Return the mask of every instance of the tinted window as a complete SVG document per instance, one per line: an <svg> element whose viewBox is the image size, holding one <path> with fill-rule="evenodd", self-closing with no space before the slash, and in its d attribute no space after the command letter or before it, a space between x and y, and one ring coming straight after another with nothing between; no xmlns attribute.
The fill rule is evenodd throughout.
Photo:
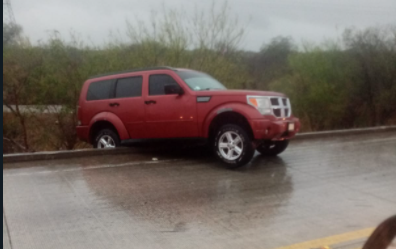
<svg viewBox="0 0 396 249"><path fill-rule="evenodd" d="M178 84L171 76L162 74L160 75L151 75L149 79L149 95L165 95L164 88L165 85L175 85L179 86Z"/></svg>
<svg viewBox="0 0 396 249"><path fill-rule="evenodd" d="M132 78L128 78L118 79L116 86L116 93L115 97L118 98L134 97L141 96L142 94L142 77L130 77Z"/></svg>
<svg viewBox="0 0 396 249"><path fill-rule="evenodd" d="M112 80L108 80L104 81L100 81L91 83L89 86L87 94L87 100L99 100L108 99L110 96L110 92L112 84Z"/></svg>

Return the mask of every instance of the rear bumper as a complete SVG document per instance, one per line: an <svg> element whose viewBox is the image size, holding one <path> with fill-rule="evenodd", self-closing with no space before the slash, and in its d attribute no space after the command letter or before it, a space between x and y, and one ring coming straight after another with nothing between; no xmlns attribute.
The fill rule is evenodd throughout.
<svg viewBox="0 0 396 249"><path fill-rule="evenodd" d="M76 129L77 135L80 140L84 141L89 143L90 142L89 139L89 126L77 126Z"/></svg>
<svg viewBox="0 0 396 249"><path fill-rule="evenodd" d="M295 136L300 129L300 122L298 118L293 117L278 119L274 117L270 119L261 119L251 120L252 130L253 130L254 138L260 140L280 140L289 139ZM292 131L288 130L288 126L290 123L294 123L294 128Z"/></svg>

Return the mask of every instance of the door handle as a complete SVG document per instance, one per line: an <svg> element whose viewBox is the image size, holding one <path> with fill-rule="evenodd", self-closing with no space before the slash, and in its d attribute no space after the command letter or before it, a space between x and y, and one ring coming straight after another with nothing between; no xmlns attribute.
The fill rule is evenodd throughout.
<svg viewBox="0 0 396 249"><path fill-rule="evenodd" d="M145 104L149 105L150 104L156 104L156 101L152 100L148 100L150 101L145 101Z"/></svg>
<svg viewBox="0 0 396 249"><path fill-rule="evenodd" d="M115 102L113 103L109 103L109 106L114 107L115 106L119 106L120 104Z"/></svg>

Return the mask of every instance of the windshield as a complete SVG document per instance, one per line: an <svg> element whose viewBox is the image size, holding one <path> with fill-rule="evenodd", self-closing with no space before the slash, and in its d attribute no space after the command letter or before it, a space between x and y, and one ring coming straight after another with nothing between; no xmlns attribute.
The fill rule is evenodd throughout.
<svg viewBox="0 0 396 249"><path fill-rule="evenodd" d="M182 78L191 89L195 91L210 90L226 90L227 88L218 81L212 77L206 74L194 71L177 71L176 73Z"/></svg>

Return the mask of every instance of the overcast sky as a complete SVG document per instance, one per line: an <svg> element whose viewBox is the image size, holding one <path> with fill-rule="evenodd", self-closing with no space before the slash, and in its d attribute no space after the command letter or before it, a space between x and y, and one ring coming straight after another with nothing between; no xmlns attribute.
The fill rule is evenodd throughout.
<svg viewBox="0 0 396 249"><path fill-rule="evenodd" d="M336 38L341 34L344 28L351 27L362 28L381 25L396 24L396 0L229 0L228 3L233 14L238 16L241 24L247 24L246 29L247 33L241 48L252 50L258 50L263 44L268 42L273 37L281 35L290 36L297 42L304 40L315 42L319 42L327 38ZM71 29L77 32L86 40L90 39L97 44L102 44L108 39L110 30L119 30L122 34L125 30L125 20L134 21L136 16L140 19L149 19L151 10L160 8L163 2L167 8L178 8L182 6L188 12L193 13L194 5L198 8L207 9L211 6L212 0L106 0L11 0L16 22L23 26L24 33L29 37L32 42L47 39L49 30L58 30L66 39L69 35Z"/></svg>

